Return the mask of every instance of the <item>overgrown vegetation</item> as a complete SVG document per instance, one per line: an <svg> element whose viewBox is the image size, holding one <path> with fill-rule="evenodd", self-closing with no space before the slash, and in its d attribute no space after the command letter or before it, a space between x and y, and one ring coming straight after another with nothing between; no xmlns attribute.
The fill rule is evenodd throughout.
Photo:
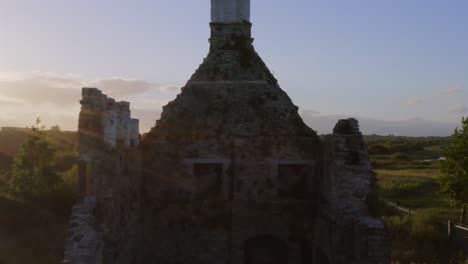
<svg viewBox="0 0 468 264"><path fill-rule="evenodd" d="M442 162L441 167L442 177L439 179L442 187L442 191L444 194L455 202L460 203L468 203L468 119L463 119L460 129L455 129L452 139L444 151L444 156L447 158Z"/></svg>
<svg viewBox="0 0 468 264"><path fill-rule="evenodd" d="M446 229L440 220L440 212L432 209L417 210L416 215L411 216L383 216L384 221L393 241L392 248L392 257L393 263L436 263L445 264L454 263L452 264L464 263L465 257L450 241L446 233Z"/></svg>
<svg viewBox="0 0 468 264"><path fill-rule="evenodd" d="M385 136L379 136L373 135L371 136L366 136L366 139L371 156L371 160L375 169L390 169L394 170L403 169L439 169L439 159L443 156L442 153L444 148L450 141L450 137L407 137Z"/></svg>
<svg viewBox="0 0 468 264"><path fill-rule="evenodd" d="M0 132L0 186L0 264L41 263L48 264L61 263L63 255L64 235L71 208L77 197L77 184L78 170L76 164L77 155L76 150L76 137L73 132L62 132L56 127L52 130L46 131L38 119L35 125L29 129L12 129ZM19 140L21 144L14 141Z"/></svg>
<svg viewBox="0 0 468 264"><path fill-rule="evenodd" d="M454 143L459 147L455 155L459 157L468 157L467 153L460 153L461 149L467 150L468 145L461 146L457 139L432 137L417 138L411 137L381 136L374 135L365 137L371 156L371 160L377 176L377 195L381 202L380 213L392 237L392 263L468 263L465 255L461 253L447 237L447 219L454 221L459 219L459 203L454 203L454 199L446 195L440 183L442 178L440 169L444 167L450 159L450 148ZM383 201L396 202L402 206L411 208L416 210L416 216L397 216L394 209L390 209L384 205ZM462 130L458 130L460 135Z"/></svg>

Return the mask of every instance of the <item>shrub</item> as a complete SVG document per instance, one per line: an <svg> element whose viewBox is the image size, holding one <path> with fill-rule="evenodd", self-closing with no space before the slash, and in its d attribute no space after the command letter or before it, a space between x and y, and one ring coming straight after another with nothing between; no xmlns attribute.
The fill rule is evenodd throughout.
<svg viewBox="0 0 468 264"><path fill-rule="evenodd" d="M69 170L75 165L78 158L78 156L76 153L72 152L60 151L55 154L54 161L54 167L57 171L62 172Z"/></svg>
<svg viewBox="0 0 468 264"><path fill-rule="evenodd" d="M9 180L9 190L13 196L28 199L34 199L34 197L53 191L60 182L60 178L56 173L53 167L52 160L57 150L45 139L44 132L40 129L33 127L32 131L27 141L22 147L18 155L14 160L11 171L11 177ZM39 119L36 124L39 124Z"/></svg>
<svg viewBox="0 0 468 264"><path fill-rule="evenodd" d="M443 232L444 229L442 220L440 217L441 213L437 210L433 209L423 209L417 211L412 220L412 226L410 235L415 241L419 241L423 240L435 242L447 239L447 235Z"/></svg>
<svg viewBox="0 0 468 264"><path fill-rule="evenodd" d="M390 216L386 217L383 217L384 222L391 235L393 240L406 240L411 229L411 223L410 218L406 216L402 217L398 216Z"/></svg>
<svg viewBox="0 0 468 264"><path fill-rule="evenodd" d="M455 130L450 143L445 149L444 154L446 160L441 162L441 168L442 176L440 179L440 183L442 188L442 192L448 197L457 202L468 203L468 125L468 119L463 118L462 121L462 128Z"/></svg>

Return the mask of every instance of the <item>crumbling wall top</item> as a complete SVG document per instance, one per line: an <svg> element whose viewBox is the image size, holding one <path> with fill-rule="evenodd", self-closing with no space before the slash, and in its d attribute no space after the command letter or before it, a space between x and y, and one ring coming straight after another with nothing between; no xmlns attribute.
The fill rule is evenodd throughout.
<svg viewBox="0 0 468 264"><path fill-rule="evenodd" d="M358 120L357 120L353 118L348 118L350 119L342 119L338 121L333 130L333 134L340 135L353 135L360 136L361 134L359 126Z"/></svg>
<svg viewBox="0 0 468 264"><path fill-rule="evenodd" d="M82 99L80 102L82 106L80 114L80 119L79 132L83 135L93 135L94 138L101 138L102 141L113 148L117 147L118 142L122 143L126 146L134 146L139 144L139 124L138 120L131 118L130 103L124 101L118 102L114 99L109 97L96 88L90 88L86 87L82 89ZM81 149L92 149L92 146L80 146ZM95 142L95 140L91 141L82 140L79 145L89 142ZM89 125L91 124L100 124L98 125Z"/></svg>

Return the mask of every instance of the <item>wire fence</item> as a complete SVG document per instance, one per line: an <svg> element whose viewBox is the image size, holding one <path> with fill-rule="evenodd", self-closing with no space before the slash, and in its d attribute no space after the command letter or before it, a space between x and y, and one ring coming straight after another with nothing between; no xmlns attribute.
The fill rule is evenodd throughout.
<svg viewBox="0 0 468 264"><path fill-rule="evenodd" d="M463 223L456 224L456 222L450 219L446 219L448 220L439 222L440 226L446 233L450 240L454 242L458 247L466 253L468 253L468 226L461 224ZM386 206L390 208L394 215L413 217L417 215L417 210L405 207L395 202L388 201L384 201Z"/></svg>

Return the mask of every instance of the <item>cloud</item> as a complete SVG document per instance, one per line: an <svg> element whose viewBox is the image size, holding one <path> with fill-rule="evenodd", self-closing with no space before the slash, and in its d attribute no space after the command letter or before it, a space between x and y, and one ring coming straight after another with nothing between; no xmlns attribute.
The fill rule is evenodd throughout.
<svg viewBox="0 0 468 264"><path fill-rule="evenodd" d="M418 97L412 97L408 99L407 104L410 106L415 106L420 105L424 103L424 100L422 98Z"/></svg>
<svg viewBox="0 0 468 264"><path fill-rule="evenodd" d="M148 81L122 78L118 77L110 78L104 78L93 80L87 80L81 76L69 74L61 74L42 72L28 73L0 72L0 101L7 101L10 103L17 102L28 103L33 105L44 104L50 104L61 107L78 104L81 96L81 87L95 87L101 90L106 94L119 100L124 100L130 97L146 93L150 91L157 91L163 93L168 93L176 90L176 87L171 85L159 85Z"/></svg>
<svg viewBox="0 0 468 264"><path fill-rule="evenodd" d="M164 85L159 87L159 90L164 93L173 93L178 92L180 91L180 87L172 85Z"/></svg>
<svg viewBox="0 0 468 264"><path fill-rule="evenodd" d="M63 129L76 129L77 121L80 107L81 87L95 87L101 90L110 97L120 100L126 100L131 102L131 108L137 118L141 119L141 131L148 130L160 116L160 111L149 108L160 108L170 100L179 88L173 85L162 85L144 80L130 79L120 77L106 78L99 78L91 80L79 75L71 74L61 74L46 72L32 72L28 73L16 72L0 72L0 126L30 126L37 116L41 116L47 125L59 124Z"/></svg>
<svg viewBox="0 0 468 264"><path fill-rule="evenodd" d="M4 96L0 95L0 103L2 104L15 105L19 104L24 103L24 101L14 98Z"/></svg>
<svg viewBox="0 0 468 264"><path fill-rule="evenodd" d="M467 107L463 104L454 104L456 105L452 105L448 107L448 111L452 113L462 114L468 111Z"/></svg>
<svg viewBox="0 0 468 264"><path fill-rule="evenodd" d="M158 88L159 86L153 83L141 80L135 80L119 78L111 78L109 79L103 79L91 81L87 86L95 87L101 89L105 93L112 97L126 97L144 93L154 89Z"/></svg>
<svg viewBox="0 0 468 264"><path fill-rule="evenodd" d="M460 94L464 92L464 90L463 86L454 86L441 90L437 91L435 95L441 97L452 97Z"/></svg>
<svg viewBox="0 0 468 264"><path fill-rule="evenodd" d="M322 114L320 112L315 110L308 109L306 110L302 110L301 113L302 115L307 116L314 116Z"/></svg>
<svg viewBox="0 0 468 264"><path fill-rule="evenodd" d="M76 80L50 76L33 74L34 75L24 76L23 78L15 79L8 78L0 79L0 96L11 98L12 100L21 101L32 104L36 104L51 103L57 105L64 106L72 104L77 102L80 95L80 90L78 89L81 83ZM74 89L71 87L78 87Z"/></svg>

